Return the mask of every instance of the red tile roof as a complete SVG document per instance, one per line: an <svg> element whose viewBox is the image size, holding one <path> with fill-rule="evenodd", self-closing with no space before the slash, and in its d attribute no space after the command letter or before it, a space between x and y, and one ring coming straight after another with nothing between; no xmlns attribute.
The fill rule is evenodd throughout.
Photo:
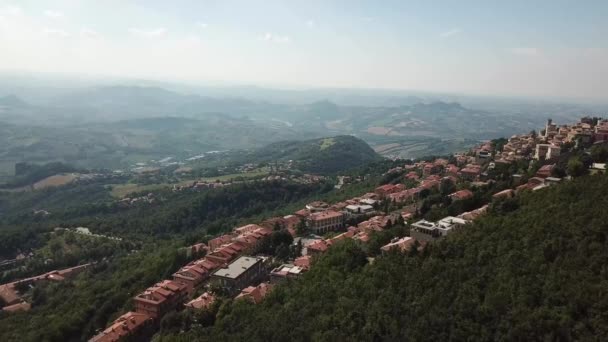
<svg viewBox="0 0 608 342"><path fill-rule="evenodd" d="M310 255L305 255L307 256L302 256L295 259L293 263L296 266L302 267L304 269L309 269L311 264L311 259L312 259Z"/></svg>
<svg viewBox="0 0 608 342"><path fill-rule="evenodd" d="M260 303L263 299L272 289L272 285L269 283L262 283L255 287L250 286L242 290L241 293L234 299L246 299L251 301L255 304Z"/></svg>
<svg viewBox="0 0 608 342"><path fill-rule="evenodd" d="M127 312L114 321L113 323L102 332L89 340L89 342L115 342L137 333L139 329L152 322L152 318L145 314L133 312Z"/></svg>
<svg viewBox="0 0 608 342"><path fill-rule="evenodd" d="M323 240L317 240L306 247L308 251L317 252L323 253L324 252L328 249L329 245Z"/></svg>
<svg viewBox="0 0 608 342"><path fill-rule="evenodd" d="M196 298L185 304L185 306L197 309L209 308L211 304L213 304L214 303L216 298L211 294L207 292L205 292L200 296Z"/></svg>
<svg viewBox="0 0 608 342"><path fill-rule="evenodd" d="M462 200L470 198L474 197L473 196L473 194L470 190L466 189L465 190L461 190L453 193L448 196L455 200Z"/></svg>
<svg viewBox="0 0 608 342"><path fill-rule="evenodd" d="M339 212L331 210L327 210L327 211L320 212L311 214L309 218L310 219L314 221L325 220L325 219L342 217L345 215L341 212Z"/></svg>

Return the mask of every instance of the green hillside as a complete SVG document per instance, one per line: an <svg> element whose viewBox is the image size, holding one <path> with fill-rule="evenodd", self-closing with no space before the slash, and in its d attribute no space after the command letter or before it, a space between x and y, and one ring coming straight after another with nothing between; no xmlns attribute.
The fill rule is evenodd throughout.
<svg viewBox="0 0 608 342"><path fill-rule="evenodd" d="M300 171L325 174L329 174L358 167L367 163L382 159L369 145L362 140L352 136L345 135L333 137L300 141L286 141L274 143L255 151L250 157L258 161L273 161L277 160L286 161L292 160Z"/></svg>
<svg viewBox="0 0 608 342"><path fill-rule="evenodd" d="M467 340L492 341L544 341L605 340L608 336L608 238L608 195L608 176L596 176L579 179L557 187L523 195L511 204L499 206L483 219L420 253L407 256L395 254L377 258L373 265L367 264L359 247L353 241L333 247L301 280L276 288L262 304L255 306L243 301L224 305L213 328L192 328L187 335L167 336L161 340L332 341L456 341Z"/></svg>

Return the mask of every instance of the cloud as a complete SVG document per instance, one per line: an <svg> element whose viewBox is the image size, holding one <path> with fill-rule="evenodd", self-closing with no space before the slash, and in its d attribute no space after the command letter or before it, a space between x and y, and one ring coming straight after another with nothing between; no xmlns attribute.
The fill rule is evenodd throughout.
<svg viewBox="0 0 608 342"><path fill-rule="evenodd" d="M440 33L440 37L444 38L448 38L459 34L462 33L462 30L458 28L454 28Z"/></svg>
<svg viewBox="0 0 608 342"><path fill-rule="evenodd" d="M200 28L205 29L209 26L208 23L202 22L198 22L197 21L196 26Z"/></svg>
<svg viewBox="0 0 608 342"><path fill-rule="evenodd" d="M309 28L314 28L316 25L315 21L311 19L312 20L308 20L306 23L306 26Z"/></svg>
<svg viewBox="0 0 608 342"><path fill-rule="evenodd" d="M360 19L364 20L362 21L371 22L375 20L375 18L373 17L363 17Z"/></svg>
<svg viewBox="0 0 608 342"><path fill-rule="evenodd" d="M48 37L65 38L69 37L70 35L67 31L60 29L48 28L44 28L42 32L44 36Z"/></svg>
<svg viewBox="0 0 608 342"><path fill-rule="evenodd" d="M80 32L80 36L83 38L92 39L96 39L101 37L101 36L97 31L87 28L82 28Z"/></svg>
<svg viewBox="0 0 608 342"><path fill-rule="evenodd" d="M287 36L270 33L266 33L261 39L268 42L277 43L281 44L290 43L291 39Z"/></svg>
<svg viewBox="0 0 608 342"><path fill-rule="evenodd" d="M197 35L193 34L191 34L184 37L184 38L179 40L179 42L189 45L194 46L200 45L202 41L201 42L201 38Z"/></svg>
<svg viewBox="0 0 608 342"><path fill-rule="evenodd" d="M23 12L21 8L17 6L16 6L8 5L10 6L1 7L0 10L0 14L4 14L10 16L19 16L23 14Z"/></svg>
<svg viewBox="0 0 608 342"><path fill-rule="evenodd" d="M156 38L161 37L166 35L167 31L165 28L161 27L159 28L148 29L136 28L131 28L128 30L130 34L140 37L145 38Z"/></svg>
<svg viewBox="0 0 608 342"><path fill-rule="evenodd" d="M45 16L50 18L55 19L63 18L64 16L64 14L62 12L54 10L45 10L44 13Z"/></svg>
<svg viewBox="0 0 608 342"><path fill-rule="evenodd" d="M516 48L512 48L508 49L509 52L516 55L525 56L538 56L541 52L541 50L537 48L531 47L518 47Z"/></svg>

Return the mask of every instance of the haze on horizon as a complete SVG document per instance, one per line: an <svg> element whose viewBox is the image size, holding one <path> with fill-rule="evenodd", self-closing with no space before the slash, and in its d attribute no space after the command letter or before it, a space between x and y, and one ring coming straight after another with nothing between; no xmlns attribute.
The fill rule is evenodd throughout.
<svg viewBox="0 0 608 342"><path fill-rule="evenodd" d="M337 0L297 2L283 1L138 1L0 0L0 72L44 72L116 77L134 77L193 82L212 81L284 86L383 88L493 95L515 95L602 99L608 90L607 1L586 1L582 3L561 0L492 2L486 1L353 1Z"/></svg>

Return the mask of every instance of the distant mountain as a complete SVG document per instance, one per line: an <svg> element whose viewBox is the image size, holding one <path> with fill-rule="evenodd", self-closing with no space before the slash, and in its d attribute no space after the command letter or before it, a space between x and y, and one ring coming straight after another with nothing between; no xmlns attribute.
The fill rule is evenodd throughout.
<svg viewBox="0 0 608 342"><path fill-rule="evenodd" d="M323 100L321 101L317 101L305 106L304 107L308 117L323 120L333 119L339 117L341 110L339 106L334 103L327 100Z"/></svg>
<svg viewBox="0 0 608 342"><path fill-rule="evenodd" d="M15 108L26 107L28 104L24 101L18 97L14 95L6 95L8 96L0 97L0 106L5 107L10 107Z"/></svg>
<svg viewBox="0 0 608 342"><path fill-rule="evenodd" d="M141 162L173 156L177 159L186 158L209 151L218 150L239 150L260 148L274 142L289 139L309 139L319 135L293 130L280 123L257 122L246 118L235 118L221 114L210 114L204 120L178 117L164 117L133 119L114 122L86 123L64 127L55 127L16 125L4 123L0 124L0 167L0 176L12 174L13 166L19 162L46 163L56 161L65 162L78 167L91 168L125 168L136 162Z"/></svg>
<svg viewBox="0 0 608 342"><path fill-rule="evenodd" d="M456 102L439 102L421 103L411 105L394 107L351 107L339 124L333 124L332 127L339 128L348 128L352 132L362 136L368 141L383 137L403 137L420 136L444 139L464 138L477 139L487 139L510 135L519 132L537 128L547 119L543 117L531 117L527 115L492 112L467 108Z"/></svg>
<svg viewBox="0 0 608 342"><path fill-rule="evenodd" d="M273 161L278 160L287 161L292 160L297 168L302 171L324 174L330 174L350 169L375 161L380 160L381 156L376 153L367 143L360 139L353 136L344 135L339 136L301 141L285 141L274 143L257 150L251 155L255 160L262 161Z"/></svg>
<svg viewBox="0 0 608 342"><path fill-rule="evenodd" d="M52 106L78 109L85 115L94 113L96 117L113 120L119 120L148 117L173 116L200 118L204 117L209 113L222 113L233 116L246 116L273 111L273 105L263 102L229 97L219 98L205 97L197 95L186 95L156 87L124 86L111 86L107 87L90 88L57 98L51 102Z"/></svg>

